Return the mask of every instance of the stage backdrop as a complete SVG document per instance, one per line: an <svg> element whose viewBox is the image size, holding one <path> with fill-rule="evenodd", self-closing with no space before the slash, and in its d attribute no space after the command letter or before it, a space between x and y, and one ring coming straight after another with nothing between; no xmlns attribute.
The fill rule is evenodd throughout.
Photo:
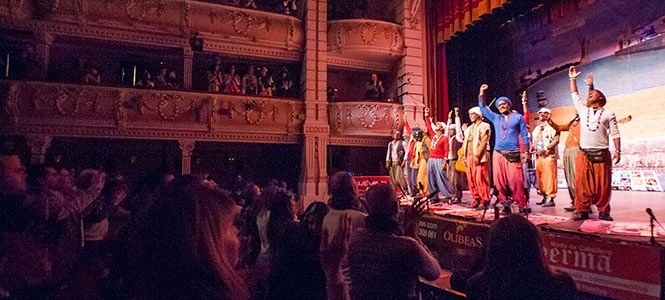
<svg viewBox="0 0 665 300"><path fill-rule="evenodd" d="M665 177L665 48L632 53L617 54L577 67L583 73L578 80L581 95L588 93L584 80L587 73L592 72L596 89L601 90L608 98L607 108L615 112L617 119L624 119L625 123L619 124L622 141L622 162L613 169L614 189L663 192ZM536 91L544 90L548 98L548 105L552 110L552 117L555 122L561 124L568 122L575 114L568 86L567 69L543 78L528 89L530 96L530 111L537 111L537 104L535 100ZM567 137L565 131L562 135L562 142ZM563 143L559 148L563 151Z"/></svg>

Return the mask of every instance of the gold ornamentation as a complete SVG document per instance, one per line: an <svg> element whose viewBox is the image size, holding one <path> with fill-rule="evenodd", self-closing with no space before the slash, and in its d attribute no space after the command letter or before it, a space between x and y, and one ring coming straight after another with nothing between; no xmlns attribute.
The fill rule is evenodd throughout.
<svg viewBox="0 0 665 300"><path fill-rule="evenodd" d="M380 32L379 24L373 23L362 23L360 27L361 27L361 37L362 41L366 44L372 44L375 42L376 38L382 34L382 32ZM385 33L385 28L384 31Z"/></svg>

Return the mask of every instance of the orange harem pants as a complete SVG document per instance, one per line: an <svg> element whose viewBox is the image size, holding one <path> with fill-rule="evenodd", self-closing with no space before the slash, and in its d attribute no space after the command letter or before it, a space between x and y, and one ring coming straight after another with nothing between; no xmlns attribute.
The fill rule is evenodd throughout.
<svg viewBox="0 0 665 300"><path fill-rule="evenodd" d="M548 155L549 156L538 157L536 160L536 177L538 181L541 193L544 195L550 196L552 198L556 197L558 189L557 168L557 160L556 156Z"/></svg>
<svg viewBox="0 0 665 300"><path fill-rule="evenodd" d="M578 213L584 212L588 213L591 212L591 204L596 205L598 212L610 213L611 183L612 161L609 150L605 150L603 154L603 161L598 163L593 163L589 161L583 151L579 151L576 160L575 193L575 208Z"/></svg>
<svg viewBox="0 0 665 300"><path fill-rule="evenodd" d="M490 198L489 193L489 186L488 182L489 178L489 168L487 162L483 162L479 165L475 165L473 161L473 155L467 155L465 159L466 165L466 172L469 190L471 193L473 199L480 199L480 203L484 205L484 204L488 203Z"/></svg>
<svg viewBox="0 0 665 300"><path fill-rule="evenodd" d="M492 157L493 169L493 182L499 192L499 200L502 204L506 201L508 196L512 196L513 201L521 208L527 207L524 185L522 167L522 162L511 163L500 153L495 150Z"/></svg>

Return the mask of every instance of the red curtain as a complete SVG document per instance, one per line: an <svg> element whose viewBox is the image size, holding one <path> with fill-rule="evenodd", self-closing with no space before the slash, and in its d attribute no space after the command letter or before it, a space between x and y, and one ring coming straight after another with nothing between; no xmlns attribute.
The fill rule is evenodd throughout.
<svg viewBox="0 0 665 300"><path fill-rule="evenodd" d="M446 119L450 109L448 87L447 64L446 58L445 43L456 34L464 31L480 19L483 15L488 14L506 4L510 0L432 0L436 10L436 72L436 77L438 82L436 82L436 100L432 99L432 102L438 100L438 103L428 103L428 106L435 108L435 112L438 120L442 120Z"/></svg>
<svg viewBox="0 0 665 300"><path fill-rule="evenodd" d="M436 99L438 99L438 105L428 105L436 108L435 115L438 121L448 120L447 119L449 108L449 94L448 89L447 66L446 53L445 48L445 44L438 44L436 48L436 60L437 64L436 69L437 77L438 82L436 83L437 87L436 93L437 92Z"/></svg>
<svg viewBox="0 0 665 300"><path fill-rule="evenodd" d="M492 12L492 10L500 8L510 0L433 0L437 9L437 43L444 43L457 33L465 31L469 27L470 27L484 15Z"/></svg>

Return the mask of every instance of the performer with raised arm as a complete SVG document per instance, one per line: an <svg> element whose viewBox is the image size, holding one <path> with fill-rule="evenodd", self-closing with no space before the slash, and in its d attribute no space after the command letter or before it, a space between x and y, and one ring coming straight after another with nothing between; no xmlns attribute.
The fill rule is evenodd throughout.
<svg viewBox="0 0 665 300"><path fill-rule="evenodd" d="M460 203L463 195L462 172L456 169L456 164L458 159L462 159L457 155L462 145L463 139L463 132L461 128L461 122L459 114L459 108L455 106L454 110L455 116L453 125L452 122L453 120L452 115L453 111L450 112L446 127L448 131L446 135L449 141L449 149L447 159L447 173L450 183L452 199L451 198L451 203Z"/></svg>
<svg viewBox="0 0 665 300"><path fill-rule="evenodd" d="M442 122L437 122L434 126L432 118L429 114L429 109L425 108L425 121L428 134L431 139L430 152L427 169L429 188L430 193L438 192L442 195L444 199L449 200L451 196L451 189L449 180L447 174L448 162L447 162L449 142L445 132L446 125Z"/></svg>
<svg viewBox="0 0 665 300"><path fill-rule="evenodd" d="M490 125L482 121L482 113L479 107L472 107L468 112L471 123L464 132L464 140L462 144L462 154L466 167L466 172L469 189L473 199L468 207L475 208L481 207L486 208L489 204L489 182L488 184L489 171L487 149L491 133Z"/></svg>
<svg viewBox="0 0 665 300"><path fill-rule="evenodd" d="M599 219L610 221L614 220L610 215L611 179L612 159L616 165L620 161L621 147L620 136L617 121L614 113L605 109L607 100L603 93L594 89L588 93L586 104L581 98L578 92L576 80L580 74L572 65L569 69L570 88L572 99L580 119L580 151L577 156L576 163L575 188L575 205L576 211L575 220L581 220L588 219L591 211L590 204L595 204L599 212ZM612 156L609 150L609 137L613 139L615 149Z"/></svg>
<svg viewBox="0 0 665 300"><path fill-rule="evenodd" d="M547 207L555 206L554 200L557 194L558 188L557 169L558 147L560 132L554 123L550 120L551 109L543 107L538 112L540 123L533 131L532 136L531 152L535 152L536 156L536 175L540 192L543 196L543 201L537 204Z"/></svg>
<svg viewBox="0 0 665 300"><path fill-rule="evenodd" d="M501 97L496 100L496 106L500 113L492 112L485 102L488 87L487 83L480 86L479 98L479 107L484 117L493 124L495 129L494 142L494 152L492 157L493 171L493 181L499 193L498 197L500 202L503 203L503 214L511 213L510 205L507 205L506 201L511 198L516 202L519 207L521 212L526 212L526 197L524 193L524 186L522 168L522 162L526 157L527 153L520 153L519 148L519 139L521 138L525 149L529 149L529 143L527 127L522 116L518 113L511 111L512 103L510 99L506 97Z"/></svg>

